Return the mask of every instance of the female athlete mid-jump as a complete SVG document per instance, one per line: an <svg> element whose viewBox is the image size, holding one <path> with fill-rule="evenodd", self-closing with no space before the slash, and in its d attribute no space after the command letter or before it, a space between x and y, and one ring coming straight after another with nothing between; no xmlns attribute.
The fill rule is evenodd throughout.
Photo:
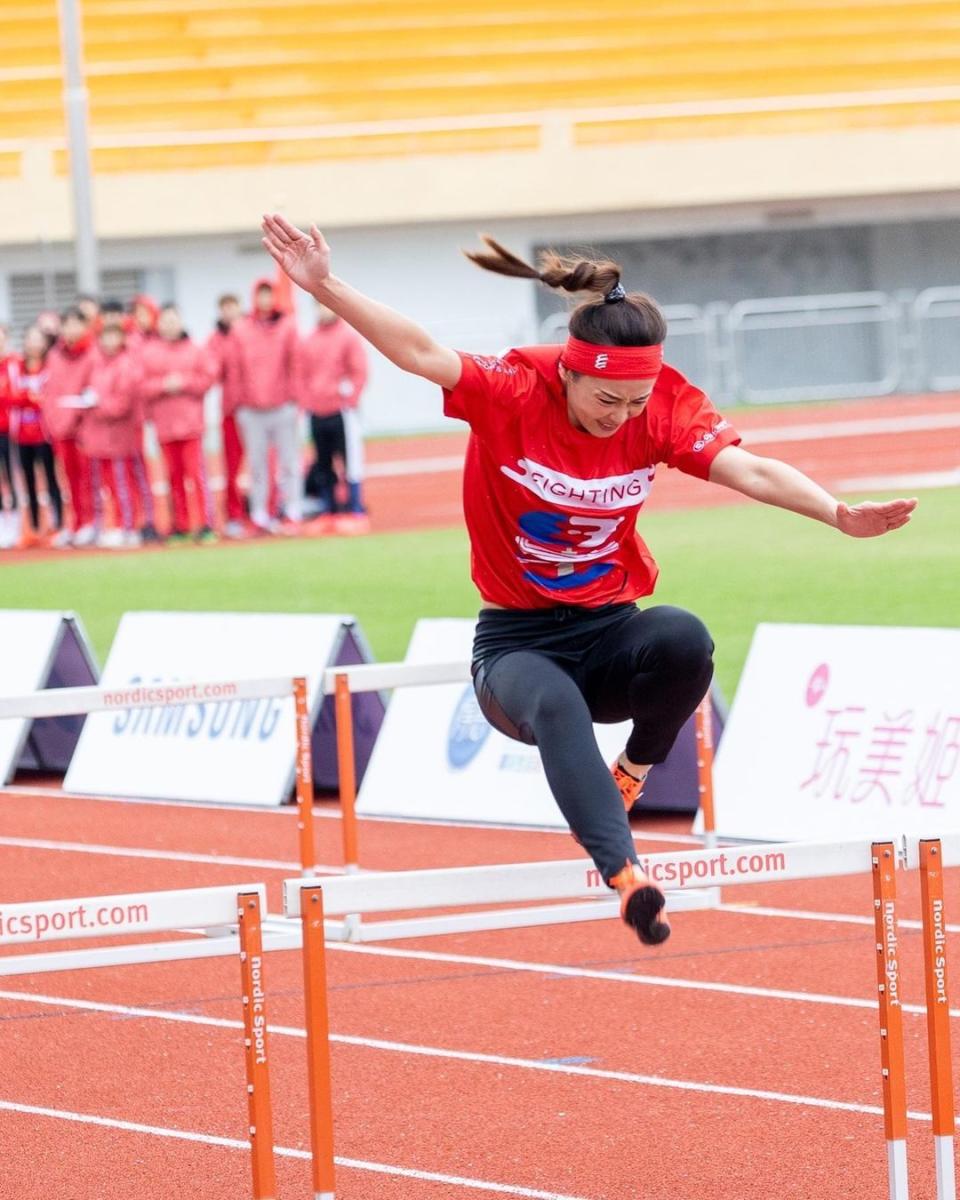
<svg viewBox="0 0 960 1200"><path fill-rule="evenodd" d="M445 414L466 421L471 429L464 474L464 511L471 544L472 577L483 599L472 653L474 681L480 707L493 726L509 736L538 747L550 788L571 830L621 899L622 919L649 945L669 937L662 894L641 871L627 817L651 765L664 761L679 731L707 691L713 672L711 637L699 618L672 606L638 609L636 601L654 590L658 567L634 527L660 462L750 497L813 518L856 538L880 535L906 524L917 502L912 499L847 506L788 464L752 455L705 395L662 359L666 323L656 303L644 294L624 291L616 263L544 254L537 270L488 237L486 252L467 255L482 268L592 297L572 311L566 344L515 349L498 358L463 354L440 345L412 321L361 294L331 273L330 249L315 225L306 234L275 214L263 219L263 245L292 280L341 317L397 366L443 388ZM624 751L610 768L603 762L591 723L627 721L634 724Z"/></svg>

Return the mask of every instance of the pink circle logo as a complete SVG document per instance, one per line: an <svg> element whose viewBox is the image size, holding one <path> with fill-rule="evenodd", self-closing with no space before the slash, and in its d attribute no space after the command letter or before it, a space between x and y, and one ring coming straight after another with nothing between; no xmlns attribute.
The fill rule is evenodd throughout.
<svg viewBox="0 0 960 1200"><path fill-rule="evenodd" d="M830 674L828 664L822 663L815 670L809 679L806 691L806 702L808 706L815 706L823 697L827 689Z"/></svg>

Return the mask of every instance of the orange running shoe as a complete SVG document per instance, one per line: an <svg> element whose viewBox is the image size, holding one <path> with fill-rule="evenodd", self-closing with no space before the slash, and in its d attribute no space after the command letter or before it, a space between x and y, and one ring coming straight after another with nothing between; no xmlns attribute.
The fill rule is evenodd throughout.
<svg viewBox="0 0 960 1200"><path fill-rule="evenodd" d="M665 905L665 898L661 890L652 884L637 863L626 862L624 868L609 880L609 885L618 891L621 903L621 919L633 929L641 942L648 945L659 945L670 937L670 925L660 917Z"/></svg>
<svg viewBox="0 0 960 1200"><path fill-rule="evenodd" d="M639 777L632 774L621 765L618 757L611 766L611 773L619 789L626 810L628 814L639 800L649 773L649 768Z"/></svg>

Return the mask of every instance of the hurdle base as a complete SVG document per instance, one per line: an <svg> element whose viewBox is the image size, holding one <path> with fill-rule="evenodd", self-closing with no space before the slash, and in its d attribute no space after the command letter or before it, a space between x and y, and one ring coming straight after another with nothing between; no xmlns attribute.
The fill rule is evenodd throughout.
<svg viewBox="0 0 960 1200"><path fill-rule="evenodd" d="M934 1139L936 1174L937 1200L954 1200L956 1193L954 1147L954 1138L949 1135L936 1135Z"/></svg>
<svg viewBox="0 0 960 1200"><path fill-rule="evenodd" d="M905 1139L888 1139L887 1144L888 1173L889 1185L889 1200L909 1200L907 1161L907 1151Z"/></svg>

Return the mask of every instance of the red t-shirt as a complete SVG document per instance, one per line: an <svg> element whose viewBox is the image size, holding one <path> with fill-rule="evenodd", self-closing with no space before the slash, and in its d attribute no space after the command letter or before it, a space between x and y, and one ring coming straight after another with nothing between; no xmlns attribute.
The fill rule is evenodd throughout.
<svg viewBox="0 0 960 1200"><path fill-rule="evenodd" d="M723 446L739 443L740 437L704 394L674 369L664 364L646 408L609 438L599 438L572 426L557 366L562 346L540 346L509 351L503 358L461 354L463 370L457 387L444 391L444 414L467 421L472 431L467 450L463 489L465 518L471 541L471 575L484 600L509 608L533 609L565 604L591 607L632 601L653 591L658 572L654 558L635 530L636 517L650 491L659 462L706 480L712 460Z"/></svg>

